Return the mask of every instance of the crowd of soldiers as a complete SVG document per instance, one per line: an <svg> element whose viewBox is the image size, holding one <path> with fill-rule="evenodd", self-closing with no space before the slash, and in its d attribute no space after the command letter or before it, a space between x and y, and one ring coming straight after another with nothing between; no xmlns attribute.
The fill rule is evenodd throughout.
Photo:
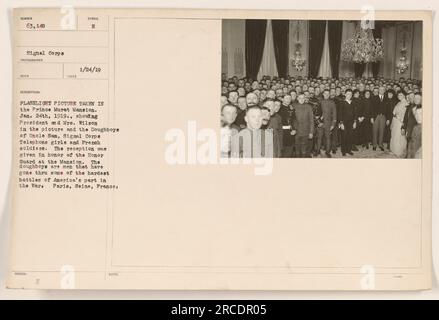
<svg viewBox="0 0 439 320"><path fill-rule="evenodd" d="M371 148L378 152L389 149L392 132L391 124L395 117L394 110L400 99L404 101L403 125L399 129L407 140L407 152L403 152L403 157L413 158L420 149L420 138L411 139L413 129L421 122L414 111L421 108L422 88L420 81L411 79L388 79L322 78L312 79L304 77L296 77L281 78L265 76L258 80L234 77L228 79L223 73L221 92L221 126L227 143L222 144L222 156L242 156L242 147L235 153L230 142L235 134L252 133L259 132L258 138L270 129L270 146L273 157L297 158L310 157L322 157L322 150L328 158L340 151L342 156L353 156L355 152ZM251 149L249 155L254 156Z"/></svg>

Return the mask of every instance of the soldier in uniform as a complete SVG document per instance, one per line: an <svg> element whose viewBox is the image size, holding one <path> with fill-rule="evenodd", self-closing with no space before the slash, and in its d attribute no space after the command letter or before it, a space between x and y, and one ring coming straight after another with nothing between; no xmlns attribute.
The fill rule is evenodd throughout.
<svg viewBox="0 0 439 320"><path fill-rule="evenodd" d="M289 95L285 95L282 100L282 103L279 112L281 119L282 127L283 131L282 142L282 157L289 158L294 156L294 137L291 133L292 129L292 125L294 117L294 109L292 103L292 97Z"/></svg>
<svg viewBox="0 0 439 320"><path fill-rule="evenodd" d="M312 140L314 135L314 116L311 105L305 102L305 97L303 93L298 96L298 103L296 103L294 107L295 113L293 121L293 130L292 132L295 136L296 156L300 158L301 157L310 158L310 140Z"/></svg>
<svg viewBox="0 0 439 320"><path fill-rule="evenodd" d="M316 151L319 155L323 138L325 138L325 150L327 158L331 158L331 136L334 129L336 125L337 120L337 116L336 105L334 101L330 99L330 93L329 89L325 89L323 93L323 99L320 104L322 113L321 120L321 125L317 132L317 146Z"/></svg>
<svg viewBox="0 0 439 320"><path fill-rule="evenodd" d="M317 150L318 147L317 138L319 134L323 134L323 129L322 112L320 104L320 100L314 95L314 90L311 90L307 103L311 105L313 113L314 119L314 131L313 136L314 138L310 140L310 150L313 151L313 155L316 156L320 153L320 150Z"/></svg>
<svg viewBox="0 0 439 320"><path fill-rule="evenodd" d="M362 108L363 106L361 98L360 92L358 89L354 89L353 92L353 96L352 100L353 104L354 112L356 116L360 115L363 113ZM359 151L357 146L361 144L361 139L359 134L359 130L355 129L354 131L353 129L352 147L352 151Z"/></svg>
<svg viewBox="0 0 439 320"><path fill-rule="evenodd" d="M345 99L345 96L343 95L340 87L337 87L336 89L334 101L336 105L337 122L335 127L332 133L331 140L331 145L332 153L335 154L340 143L341 139L341 133L339 129L339 124L341 120L341 107L342 103Z"/></svg>

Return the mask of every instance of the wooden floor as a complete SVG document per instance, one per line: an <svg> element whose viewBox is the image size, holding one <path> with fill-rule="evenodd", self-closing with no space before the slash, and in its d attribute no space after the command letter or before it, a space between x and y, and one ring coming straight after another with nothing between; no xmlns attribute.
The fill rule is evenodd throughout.
<svg viewBox="0 0 439 320"><path fill-rule="evenodd" d="M343 157L341 153L340 148L338 148L337 152L335 155L331 153L332 158L347 158L345 159L354 158L360 158L381 159L385 159L387 158L392 159L396 159L397 157L387 149L387 146L385 146L385 151L381 151L378 147L376 151L374 151L372 147L369 147L369 149L365 149L361 147L357 147L359 151L355 152L353 156L347 155ZM320 156L317 156L317 158L326 158L324 151L322 151Z"/></svg>

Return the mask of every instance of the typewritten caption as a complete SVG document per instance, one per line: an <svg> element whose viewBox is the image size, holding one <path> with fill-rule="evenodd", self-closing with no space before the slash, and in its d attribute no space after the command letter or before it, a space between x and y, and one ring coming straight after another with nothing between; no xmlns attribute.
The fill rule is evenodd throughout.
<svg viewBox="0 0 439 320"><path fill-rule="evenodd" d="M111 172L108 167L109 144L110 136L119 132L119 128L110 128L102 126L98 110L106 107L104 101L66 101L40 100L34 101L20 100L19 105L19 118L18 123L19 133L18 146L19 150L18 165L19 180L17 185L22 189L42 189L46 188L61 189L80 189L99 190L118 189L117 185L111 183Z"/></svg>

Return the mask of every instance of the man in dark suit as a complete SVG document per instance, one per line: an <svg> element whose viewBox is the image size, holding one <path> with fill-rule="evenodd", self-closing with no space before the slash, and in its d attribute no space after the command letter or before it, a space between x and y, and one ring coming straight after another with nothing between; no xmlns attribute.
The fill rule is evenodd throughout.
<svg viewBox="0 0 439 320"><path fill-rule="evenodd" d="M320 103L320 99L315 96L314 93L314 88L310 86L311 91L309 94L308 102L305 98L305 102L311 105L313 111L314 119L314 138L310 140L309 139L310 145L310 150L314 152L314 156L316 156L321 153L320 152L320 146L317 146L318 142L317 136L323 131L322 112Z"/></svg>
<svg viewBox="0 0 439 320"><path fill-rule="evenodd" d="M341 136L338 124L341 120L340 121L341 113L341 106L345 98L344 94L342 94L341 89L342 88L338 87L336 89L336 95L334 99L334 101L336 105L337 119L337 123L333 131L331 145L332 143L332 153L335 155L339 144L341 140Z"/></svg>
<svg viewBox="0 0 439 320"><path fill-rule="evenodd" d="M356 127L356 117L353 103L352 98L352 94L353 96L352 90L348 89L345 93L346 98L341 104L341 114L339 118L340 119L341 139L341 147L342 155L345 156L346 154L353 155L352 149L353 137L353 131Z"/></svg>
<svg viewBox="0 0 439 320"><path fill-rule="evenodd" d="M365 149L369 149L369 146L371 134L371 125L370 121L371 117L371 92L368 90L366 90L360 100L361 104L360 112L358 114L357 112L359 139L360 137L360 143Z"/></svg>
<svg viewBox="0 0 439 320"><path fill-rule="evenodd" d="M321 121L322 119L320 130L317 130L317 143L316 152L320 154L320 150L323 137L325 138L325 146L326 156L331 159L331 134L334 128L337 121L337 114L336 105L333 100L329 99L330 93L328 89L325 89L323 93L323 99L320 104L321 108Z"/></svg>
<svg viewBox="0 0 439 320"><path fill-rule="evenodd" d="M387 104L385 100L385 89L382 85L378 91L378 95L373 97L372 104L372 111L371 122L373 126L373 150L376 150L377 144L381 150L384 151L383 141L384 137L384 132L386 125Z"/></svg>

